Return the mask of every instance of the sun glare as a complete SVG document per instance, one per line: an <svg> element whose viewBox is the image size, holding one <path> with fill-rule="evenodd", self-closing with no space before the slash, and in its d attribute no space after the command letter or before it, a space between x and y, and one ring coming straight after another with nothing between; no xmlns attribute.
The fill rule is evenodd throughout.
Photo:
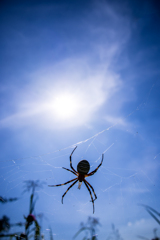
<svg viewBox="0 0 160 240"><path fill-rule="evenodd" d="M75 116L77 112L77 108L78 102L76 98L72 95L68 94L64 93L66 94L57 95L55 99L53 105L54 103L53 109L54 107L54 112L57 118L63 120L71 118Z"/></svg>

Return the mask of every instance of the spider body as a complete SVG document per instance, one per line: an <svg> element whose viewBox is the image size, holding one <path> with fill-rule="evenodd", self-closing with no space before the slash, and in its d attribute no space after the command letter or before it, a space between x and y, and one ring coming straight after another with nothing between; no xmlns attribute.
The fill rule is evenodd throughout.
<svg viewBox="0 0 160 240"><path fill-rule="evenodd" d="M79 174L78 177L78 181L80 182L84 181L85 177L85 175L83 174Z"/></svg>
<svg viewBox="0 0 160 240"><path fill-rule="evenodd" d="M90 169L90 165L88 161L87 160L83 160L79 162L77 166L77 172L80 174L84 175L88 173Z"/></svg>
<svg viewBox="0 0 160 240"><path fill-rule="evenodd" d="M72 163L72 155L75 150L78 147L76 146L72 152L70 156L70 166L72 170L68 169L64 167L62 168L64 169L71 172L75 175L76 175L76 178L73 179L62 184L54 185L48 185L49 187L53 187L65 185L69 183L73 182L68 188L64 194L62 196L62 205L63 203L63 199L64 197L71 187L73 187L78 181L78 188L80 189L83 181L88 190L90 194L91 199L93 206L93 214L94 212L94 202L97 198L96 193L95 195L94 188L92 186L85 178L93 175L99 168L102 164L104 155L102 153L102 158L101 162L95 170L89 173L88 173L90 169L90 165L88 161L87 160L83 160L78 163L77 167L77 171L73 168ZM93 199L92 192L93 192L95 199Z"/></svg>

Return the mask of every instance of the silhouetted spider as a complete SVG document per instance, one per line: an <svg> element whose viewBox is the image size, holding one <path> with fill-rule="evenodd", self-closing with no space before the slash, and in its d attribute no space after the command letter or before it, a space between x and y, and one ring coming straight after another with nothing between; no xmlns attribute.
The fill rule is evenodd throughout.
<svg viewBox="0 0 160 240"><path fill-rule="evenodd" d="M72 163L72 155L75 150L78 147L76 146L72 152L70 156L70 166L72 170L68 169L63 167L63 170L64 169L71 172L77 176L77 177L73 179L62 184L54 185L48 185L49 187L53 187L65 185L71 182L73 182L66 191L63 195L62 198L62 205L63 203L63 199L64 197L71 187L77 183L77 181L79 181L78 188L80 189L83 181L85 184L90 194L92 203L93 205L93 214L94 212L94 202L97 198L96 193L95 195L94 189L91 185L85 178L93 175L98 169L102 164L104 156L104 154L102 154L102 158L101 162L95 170L89 173L88 173L90 169L90 165L88 161L87 160L83 160L78 163L77 167L77 171L73 168ZM91 191L92 189L93 193L95 197L95 199L93 199ZM89 189L91 188L91 190Z"/></svg>

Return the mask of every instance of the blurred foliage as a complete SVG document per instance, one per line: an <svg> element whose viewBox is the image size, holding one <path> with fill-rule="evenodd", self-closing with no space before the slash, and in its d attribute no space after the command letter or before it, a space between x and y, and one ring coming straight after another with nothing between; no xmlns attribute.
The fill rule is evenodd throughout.
<svg viewBox="0 0 160 240"><path fill-rule="evenodd" d="M30 191L30 189L33 195L35 194L35 190L38 189L43 188L43 184L45 184L45 182L41 182L38 180L35 181L31 180L26 180L28 181L24 181L24 189L23 193L27 191Z"/></svg>
<svg viewBox="0 0 160 240"><path fill-rule="evenodd" d="M73 239L75 239L80 233L84 231L85 233L85 237L84 235L83 240L98 240L98 234L96 234L98 224L99 225L100 225L99 220L97 218L89 217L86 223L81 223L80 228L80 230L74 235ZM119 230L115 228L114 224L112 224L112 231L107 238L107 240L123 240L123 237L122 239L119 233ZM90 234L90 238L89 236Z"/></svg>
<svg viewBox="0 0 160 240"><path fill-rule="evenodd" d="M44 240L44 236L45 235L41 234L41 228L36 218L35 209L35 205L38 198L38 196L36 193L36 189L42 188L45 183L38 180L36 181L29 180L24 182L24 189L23 193L31 191L29 206L29 213L27 217L25 215L24 217L25 221L24 223L18 222L20 223L10 224L10 220L7 216L3 216L1 220L0 218L0 232L3 234L0 234L0 237L7 238L9 237L11 240L13 237L17 239L15 240L20 240L25 239L27 240L31 238L34 238L34 240ZM25 226L24 232L18 233L14 233L6 234L11 228L13 226ZM0 197L0 202L5 203L15 201L19 199L17 198L10 198L8 199ZM53 237L50 236L50 239L53 240Z"/></svg>
<svg viewBox="0 0 160 240"><path fill-rule="evenodd" d="M146 205L141 204L141 206L143 206L147 212L151 215L158 224L160 224L160 220L157 218L160 218L160 213L151 207ZM152 240L160 240L160 239L157 235L157 228L155 228L154 230L153 228L154 238ZM146 240L151 240L149 239L142 236L136 236L139 238Z"/></svg>
<svg viewBox="0 0 160 240"><path fill-rule="evenodd" d="M145 207L146 211L153 217L158 224L160 224L160 213L154 209L146 205L140 205L144 207ZM159 220L158 218L159 216Z"/></svg>
<svg viewBox="0 0 160 240"><path fill-rule="evenodd" d="M123 240L123 237L122 239L119 233L119 230L115 228L114 224L112 224L112 231L108 237L107 236L107 240Z"/></svg>
<svg viewBox="0 0 160 240"><path fill-rule="evenodd" d="M53 238L52 229L50 227L50 240L55 240Z"/></svg>
<svg viewBox="0 0 160 240"><path fill-rule="evenodd" d="M10 228L9 218L8 217L4 215L2 218L1 220L0 218L0 232L4 232L2 231L7 232Z"/></svg>
<svg viewBox="0 0 160 240"><path fill-rule="evenodd" d="M24 182L24 189L23 193L27 192L31 192L29 200L29 208L28 215L24 217L25 222L10 223L10 219L5 215L0 219L0 238L10 239L11 240L13 238L17 240L22 240L26 239L27 240L31 239L38 240L45 240L44 236L41 232L41 227L37 219L40 215L42 218L42 214L36 215L35 210L35 206L38 199L38 195L36 191L38 189L43 188L43 184L45 184L45 182L40 182L39 180L35 181L30 180ZM92 217L88 217L86 223L81 222L79 231L74 235L73 239L78 238L76 237L83 233L84 236L83 236L82 240L98 240L98 236L97 232L100 225L99 220L100 219ZM154 220L160 225L160 213L151 207L146 205L142 205L145 209ZM114 224L112 224L112 230L106 239L107 240L123 240L123 239L120 235L119 230L115 228ZM146 240L160 240L160 239L157 235L157 230L156 227L153 231L154 235L154 238L150 239L142 236L137 236L138 238ZM16 201L19 199L17 198L6 198L0 197L0 202L3 204L10 202ZM24 231L11 233L10 232L13 226L16 226L23 227ZM53 240L53 236L51 228L50 229L50 235L48 239Z"/></svg>
<svg viewBox="0 0 160 240"><path fill-rule="evenodd" d="M83 221L80 225L80 230L74 235L73 239L75 239L81 232L85 232L85 236L84 236L83 240L97 240L97 233L96 235L97 226L100 225L98 218L90 217L88 217L88 219L86 223L84 225ZM90 238L87 236L90 235Z"/></svg>
<svg viewBox="0 0 160 240"><path fill-rule="evenodd" d="M17 198L11 198L7 199L0 196L0 202L5 203L9 202L16 201L19 199Z"/></svg>

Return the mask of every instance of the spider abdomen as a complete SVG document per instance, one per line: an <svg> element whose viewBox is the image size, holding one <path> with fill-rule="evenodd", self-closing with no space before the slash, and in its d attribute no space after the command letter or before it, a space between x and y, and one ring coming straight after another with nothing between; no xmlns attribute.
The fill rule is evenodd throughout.
<svg viewBox="0 0 160 240"><path fill-rule="evenodd" d="M90 169L90 165L88 161L87 160L83 160L79 162L77 166L77 169L78 173L82 174L83 175L87 174L88 173Z"/></svg>

